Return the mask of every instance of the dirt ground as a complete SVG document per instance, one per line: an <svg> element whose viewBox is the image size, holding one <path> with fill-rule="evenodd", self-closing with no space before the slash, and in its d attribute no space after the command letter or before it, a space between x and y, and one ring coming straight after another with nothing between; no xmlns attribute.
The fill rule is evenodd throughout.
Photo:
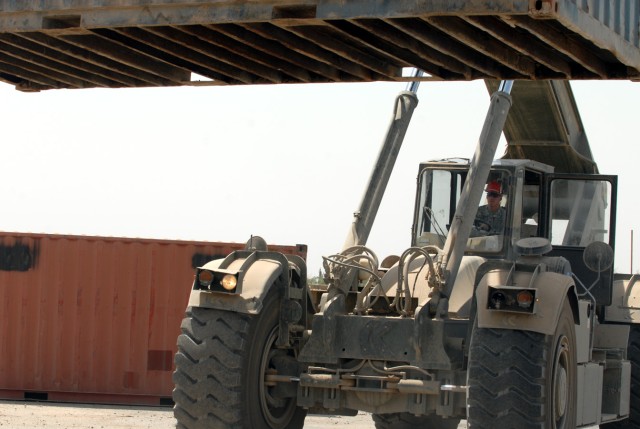
<svg viewBox="0 0 640 429"><path fill-rule="evenodd" d="M43 403L12 401L0 401L0 428L5 429L139 429L169 429L175 427L175 421L172 410L168 408L138 407L126 407L95 405ZM329 416L308 416L305 423L305 429L320 429L348 427L352 429L374 429L370 414L361 413L355 417ZM467 425L461 424L459 428L463 429Z"/></svg>
<svg viewBox="0 0 640 429"><path fill-rule="evenodd" d="M172 408L94 405L26 402L20 401L0 401L0 429L152 429L175 429L175 421ZM374 429L374 425L369 414L360 412L356 417L330 416L308 416L305 423L304 429L329 429L333 428L366 429ZM457 429L466 429L466 422L462 421ZM596 425L586 429L599 429Z"/></svg>

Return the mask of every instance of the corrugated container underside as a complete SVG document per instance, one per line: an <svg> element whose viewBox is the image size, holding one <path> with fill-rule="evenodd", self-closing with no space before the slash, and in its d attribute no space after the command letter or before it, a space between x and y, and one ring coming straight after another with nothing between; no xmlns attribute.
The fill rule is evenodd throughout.
<svg viewBox="0 0 640 429"><path fill-rule="evenodd" d="M0 378L0 399L19 399L26 398L86 402L161 404L163 398L170 398L173 385L171 378L177 338L193 280L194 267L243 247L241 244L125 239L90 237L0 233ZM269 246L274 250L306 256L306 246Z"/></svg>
<svg viewBox="0 0 640 429"><path fill-rule="evenodd" d="M63 88L173 86L194 84L221 85L336 82L404 81L403 68L416 67L429 74L424 79L443 80L501 79L639 79L640 73L639 23L640 0L431 0L293 0L221 1L73 0L44 2L0 0L0 79L26 91Z"/></svg>

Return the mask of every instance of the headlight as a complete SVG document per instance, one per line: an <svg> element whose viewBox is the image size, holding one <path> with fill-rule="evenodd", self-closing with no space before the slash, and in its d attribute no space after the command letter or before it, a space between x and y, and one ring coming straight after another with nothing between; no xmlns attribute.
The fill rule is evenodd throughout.
<svg viewBox="0 0 640 429"><path fill-rule="evenodd" d="M237 285L237 280L235 276L233 275L228 274L224 276L220 282L221 285L225 290L230 291L235 289Z"/></svg>

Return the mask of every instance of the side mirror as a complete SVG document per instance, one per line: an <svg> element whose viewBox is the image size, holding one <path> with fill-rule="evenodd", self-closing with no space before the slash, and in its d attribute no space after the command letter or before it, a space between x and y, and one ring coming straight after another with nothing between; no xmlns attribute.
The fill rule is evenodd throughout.
<svg viewBox="0 0 640 429"><path fill-rule="evenodd" d="M600 273L606 271L613 265L614 253L612 247L602 241L597 241L589 244L585 249L583 255L583 260L586 266L592 271Z"/></svg>

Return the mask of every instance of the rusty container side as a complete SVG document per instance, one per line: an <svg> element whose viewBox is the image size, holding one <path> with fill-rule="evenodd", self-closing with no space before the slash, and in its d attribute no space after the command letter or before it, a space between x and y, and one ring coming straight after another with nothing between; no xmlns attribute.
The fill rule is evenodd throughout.
<svg viewBox="0 0 640 429"><path fill-rule="evenodd" d="M169 401L173 385L171 378L177 338L193 279L194 267L243 247L243 243L215 243L9 233L0 233L0 312L0 399L44 399L83 402L162 404ZM273 250L306 256L306 245L292 246L269 246Z"/></svg>

